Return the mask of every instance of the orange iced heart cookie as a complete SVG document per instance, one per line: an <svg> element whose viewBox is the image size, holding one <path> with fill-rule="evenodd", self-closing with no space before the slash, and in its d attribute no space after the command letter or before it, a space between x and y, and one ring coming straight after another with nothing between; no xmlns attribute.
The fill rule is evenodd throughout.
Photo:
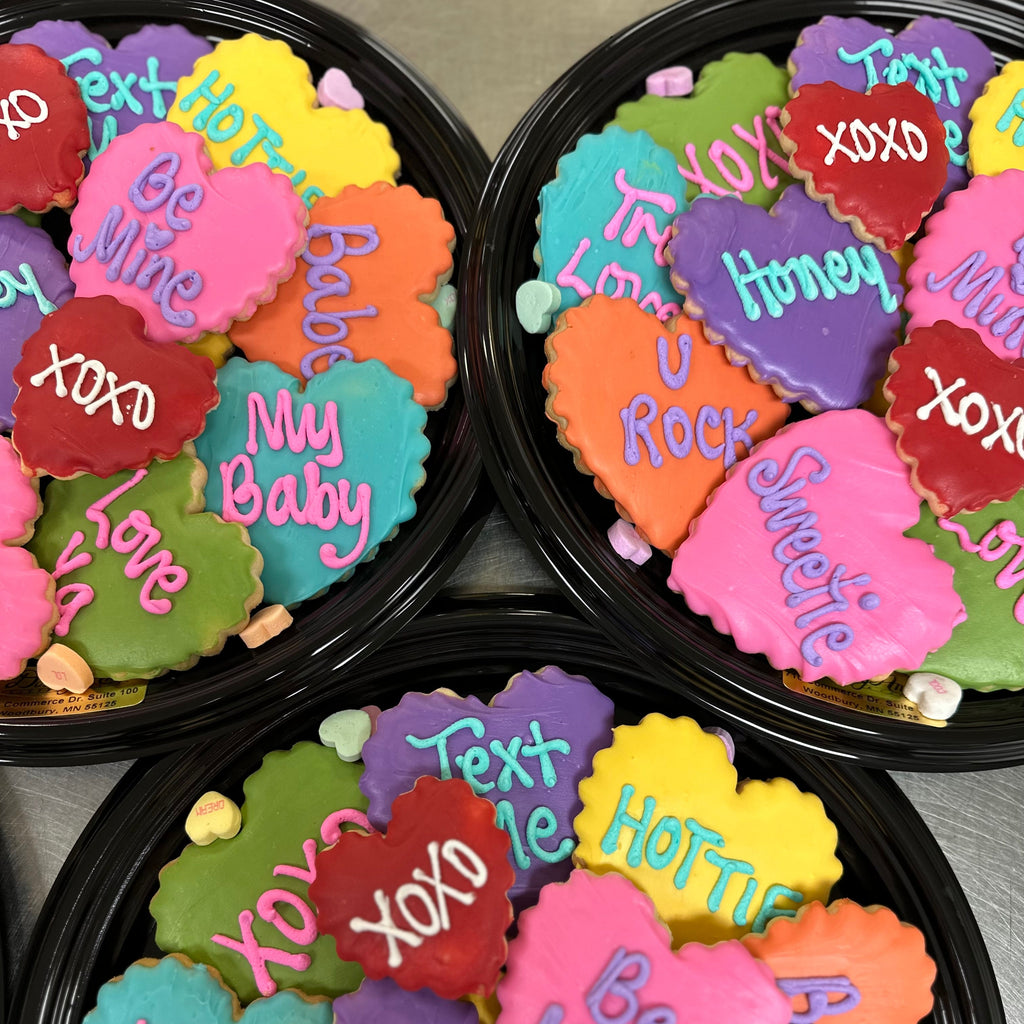
<svg viewBox="0 0 1024 1024"><path fill-rule="evenodd" d="M308 379L341 358L381 359L394 373L412 382L416 401L431 409L442 405L456 370L450 334L429 302L452 274L455 234L436 200L421 196L414 188L378 182L366 188L351 185L336 196L318 199L310 213L309 248L301 255L295 274L278 288L276 299L230 330L231 340L252 360L267 360L296 377Z"/></svg>
<svg viewBox="0 0 1024 1024"><path fill-rule="evenodd" d="M549 392L547 413L559 426L559 440L574 452L578 469L594 474L597 490L614 499L621 514L635 523L646 540L662 550L673 553L686 536L690 520L703 510L708 494L723 481L727 469L746 455L753 444L773 434L785 421L789 409L767 386L754 383L744 368L731 365L723 350L707 341L699 323L681 315L664 324L631 300L596 295L579 307L568 310L547 340L544 382Z"/></svg>

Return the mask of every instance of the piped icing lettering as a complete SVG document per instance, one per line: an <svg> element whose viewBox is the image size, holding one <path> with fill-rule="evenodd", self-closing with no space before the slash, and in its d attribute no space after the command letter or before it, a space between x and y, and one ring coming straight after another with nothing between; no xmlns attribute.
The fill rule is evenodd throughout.
<svg viewBox="0 0 1024 1024"><path fill-rule="evenodd" d="M711 948L692 942L673 953L667 932L649 898L615 872L598 875L576 869L565 884L544 887L538 905L519 916L519 934L510 947L508 970L497 989L503 1015L512 1024L711 1024L726 1020L744 1020L752 1024L789 1024L789 1001L775 986L773 974L734 941L721 942Z"/></svg>
<svg viewBox="0 0 1024 1024"><path fill-rule="evenodd" d="M368 817L379 829L385 827L393 800L423 775L462 779L497 806L496 822L511 838L510 860L517 877L508 895L517 911L533 903L542 885L566 879L575 842L572 822L580 806L577 794L578 781L589 771L593 753L610 742L613 704L583 677L568 675L551 665L536 672L521 672L486 706L473 696L463 699L444 691L427 694L408 693L395 708L383 712L362 752L366 769L360 785L369 800Z"/></svg>
<svg viewBox="0 0 1024 1024"><path fill-rule="evenodd" d="M928 652L944 644L963 610L947 568L933 556L927 546L907 540L902 533L917 521L920 498L910 485L906 466L896 453L895 439L882 420L864 411L831 412L791 426L762 444L718 490L675 556L668 586L682 593L693 612L709 615L718 631L731 634L741 650L764 652L776 669L793 668L807 681L828 676L841 684L882 676L896 669L917 669ZM850 494L872 493L870 509L850 500ZM741 557L724 557L726 551L742 551Z"/></svg>
<svg viewBox="0 0 1024 1024"><path fill-rule="evenodd" d="M974 174L995 175L1008 168L1024 169L1024 104L1024 61L1011 61L1004 65L998 75L989 79L981 96L976 99L970 110L971 128L969 138L970 165Z"/></svg>
<svg viewBox="0 0 1024 1024"><path fill-rule="evenodd" d="M286 176L308 207L320 196L333 196L348 184L367 186L379 180L393 184L400 165L386 126L372 120L363 109L342 110L335 107L318 107L307 63L294 55L286 43L252 34L219 43L211 54L197 60L192 74L181 79L168 120L205 137L216 168L237 167L259 162Z"/></svg>
<svg viewBox="0 0 1024 1024"><path fill-rule="evenodd" d="M411 398L411 386L375 360L359 363L342 361L314 376L300 394L299 381L269 363L252 363L231 359L216 377L222 403L208 415L206 431L195 441L201 459L212 468L206 491L207 503L227 520L244 524L264 559L262 578L268 601L288 606L313 595L351 571L416 510L412 494L423 479L422 463L430 447L422 433L427 413Z"/></svg>
<svg viewBox="0 0 1024 1024"><path fill-rule="evenodd" d="M598 873L621 872L649 896L671 930L674 945L691 940L713 942L763 928L772 917L789 912L806 900L823 898L841 871L834 855L836 833L818 801L798 792L789 781L745 782L737 794L736 773L719 738L703 733L692 719L648 715L638 726L615 728L612 746L595 755L593 776L579 785L584 809L575 821L579 842L573 862ZM766 801L774 804L801 837L782 843L762 833L746 814Z"/></svg>
<svg viewBox="0 0 1024 1024"><path fill-rule="evenodd" d="M142 125L128 135L116 138L92 169L72 217L71 276L79 296L109 294L143 313L149 337L157 341L192 341L205 331L224 331L236 316L249 316L280 280L292 275L296 255L305 244L305 209L283 181L261 166L213 172L201 138L167 123ZM257 219L245 212L255 207L261 211Z"/></svg>
<svg viewBox="0 0 1024 1024"><path fill-rule="evenodd" d="M826 16L817 23L804 29L789 59L793 74L791 89L795 93L806 85L831 81L842 87L864 93L882 84L893 86L906 82L933 104L945 131L945 144L949 157L942 197L966 184L968 112L987 82L996 72L990 49L974 35L945 18L920 17L895 35L862 19Z"/></svg>
<svg viewBox="0 0 1024 1024"><path fill-rule="evenodd" d="M599 296L568 312L548 341L544 381L549 391L548 414L559 426L568 445L579 452L584 464L654 546L673 552L686 534L690 520L701 511L710 492L723 480L727 469L785 421L788 409L767 387L753 383L744 368L732 366L721 349L707 342L700 324L680 315L664 325L630 301Z"/></svg>
<svg viewBox="0 0 1024 1024"><path fill-rule="evenodd" d="M719 196L733 194L759 206L769 207L791 181L787 159L781 152L779 114L787 96L788 74L762 54L729 53L721 60L708 63L702 69L692 95L684 98L648 95L619 107L612 123L627 130L648 132L655 142L674 153L686 185L686 197L692 201L700 192Z"/></svg>
<svg viewBox="0 0 1024 1024"><path fill-rule="evenodd" d="M798 400L812 411L852 407L866 400L883 371L899 325L898 305L902 297L896 262L889 255L859 241L848 224L834 221L825 206L810 199L799 186L790 186L769 213L729 197L695 200L690 210L676 218L676 234L668 246L674 286L686 296L686 308L703 319L708 337L727 346L733 360L748 363L755 380L771 384L788 401Z"/></svg>
<svg viewBox="0 0 1024 1024"><path fill-rule="evenodd" d="M670 287L664 249L670 235L673 216L685 209L684 182L671 152L654 144L645 132L629 132L609 125L600 135L583 136L574 151L560 159L555 180L545 185L540 194L539 244L536 253L540 280L559 286L562 297L557 314L596 294L631 298L664 321L681 309Z"/></svg>

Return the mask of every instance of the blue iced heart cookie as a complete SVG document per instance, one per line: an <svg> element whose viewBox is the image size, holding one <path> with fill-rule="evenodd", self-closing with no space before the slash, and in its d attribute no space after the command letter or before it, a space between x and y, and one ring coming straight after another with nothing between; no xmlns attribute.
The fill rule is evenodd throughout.
<svg viewBox="0 0 1024 1024"><path fill-rule="evenodd" d="M350 573L358 563L372 557L380 544L415 513L414 493L426 479L423 464L431 448L424 432L427 412L413 400L412 386L376 359L358 363L340 361L305 385L270 363L232 359L217 375L221 404L208 415L206 430L196 441L197 453L210 472L206 490L207 507L227 520L243 523L264 558L263 582L266 602L289 606L309 598Z"/></svg>

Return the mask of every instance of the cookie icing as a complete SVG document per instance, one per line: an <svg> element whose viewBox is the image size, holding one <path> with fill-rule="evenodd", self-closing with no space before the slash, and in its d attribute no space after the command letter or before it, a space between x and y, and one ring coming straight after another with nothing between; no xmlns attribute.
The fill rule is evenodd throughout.
<svg viewBox="0 0 1024 1024"><path fill-rule="evenodd" d="M244 524L264 560L262 578L267 602L290 606L308 598L348 575L416 512L414 494L426 477L422 466L431 448L424 434L427 412L412 399L412 386L375 359L359 363L342 360L310 380L300 392L300 381L269 363L231 359L216 377L222 403L208 415L205 431L195 440L199 457L210 470L205 492L208 507L228 521Z"/></svg>
<svg viewBox="0 0 1024 1024"><path fill-rule="evenodd" d="M78 84L89 118L89 160L104 151L112 139L144 123L164 120L174 98L177 80L190 73L198 57L213 51L210 43L179 25L148 25L122 38L113 48L106 39L77 21L44 20L13 34L11 42L34 44L61 62Z"/></svg>
<svg viewBox="0 0 1024 1024"><path fill-rule="evenodd" d="M424 774L443 778L460 777L497 806L497 824L510 835L509 860L517 875L508 895L516 911L534 903L542 885L568 877L575 840L572 823L580 808L576 786L589 771L593 754L611 741L613 704L584 677L569 675L550 665L537 672L520 672L486 706L475 697L460 698L449 691L406 694L395 708L383 712L361 753L366 767L360 786L369 799L368 816L377 829L386 827L394 799Z"/></svg>
<svg viewBox="0 0 1024 1024"><path fill-rule="evenodd" d="M272 298L278 283L293 274L296 256L306 245L306 211L283 176L273 174L263 165L214 171L201 137L168 123L145 124L111 142L104 154L95 161L71 217L70 272L78 296L109 294L142 312L149 337L156 341L194 341L205 331L223 332L236 319L250 316L258 304Z"/></svg>
<svg viewBox="0 0 1024 1024"><path fill-rule="evenodd" d="M202 490L205 472L189 444L176 459L133 471L125 470L105 479L83 475L67 481L51 480L30 549L58 582L57 600L61 615L54 634L88 663L96 676L118 679L149 678L171 668L189 668L202 655L220 652L227 636L242 629L263 594L259 579L261 559L238 524L227 524L203 509Z"/></svg>
<svg viewBox="0 0 1024 1024"><path fill-rule="evenodd" d="M841 18L829 15L804 29L789 59L792 94L807 84L832 81L843 87L863 92L882 81L891 85L908 80L932 101L945 127L949 160L943 197L967 184L969 110L996 69L992 55L981 39L945 18L919 17L895 35L860 18Z"/></svg>
<svg viewBox="0 0 1024 1024"><path fill-rule="evenodd" d="M861 410L831 412L791 425L757 447L714 494L673 561L668 587L682 593L693 612L709 616L718 632L731 634L741 651L764 653L776 669L794 668L805 681L828 677L842 684L918 668L929 652L944 644L963 610L948 566L933 556L928 546L902 536L917 521L920 496L911 488L907 468L896 452L895 438L881 419Z"/></svg>
<svg viewBox="0 0 1024 1024"><path fill-rule="evenodd" d="M43 317L63 305L75 293L64 260L45 231L27 225L18 216L0 214L0 362L0 430L10 430L14 421L12 406L18 390L13 379L13 369L20 359L22 345L39 327Z"/></svg>
<svg viewBox="0 0 1024 1024"><path fill-rule="evenodd" d="M627 1020L695 1024L719 1024L742 1021L748 1024L790 1024L790 1006L776 986L771 970L751 956L738 941L721 942L711 947L692 942L673 953L669 934L648 897L615 872L599 875L576 869L565 883L545 886L538 906L525 912L519 920L519 933L511 944L507 972L499 986L502 1024L593 1024L597 1021ZM624 1004L628 1008L614 1018L607 1009Z"/></svg>
<svg viewBox="0 0 1024 1024"><path fill-rule="evenodd" d="M549 392L547 415L559 424L562 443L575 452L578 466L593 474L598 491L610 496L653 546L672 553L685 538L690 520L701 512L710 493L723 479L727 469L746 454L755 442L773 434L785 421L789 408L767 387L754 383L744 368L731 365L722 349L707 342L700 323L681 315L664 324L629 300L596 296L577 309L569 310L547 342L544 382Z"/></svg>
<svg viewBox="0 0 1024 1024"><path fill-rule="evenodd" d="M388 977L379 980L365 979L357 991L337 998L333 1001L334 1024L365 1024L369 1021L385 1021L389 1024L480 1024L480 1019L474 1006L466 1001L442 999L426 988L410 992L402 988Z"/></svg>
<svg viewBox="0 0 1024 1024"><path fill-rule="evenodd" d="M972 178L966 189L948 197L944 209L927 220L925 236L915 246L915 259L907 272L908 291L905 304L910 317L908 331L944 320L976 331L987 347L1005 360L1021 356L1024 331L1024 238L1014 217L1006 214L1024 200L1024 170L1010 169L994 177L980 176Z"/></svg>
<svg viewBox="0 0 1024 1024"><path fill-rule="evenodd" d="M700 193L719 195L735 193L748 202L768 208L792 180L779 141L779 109L787 102L789 77L786 70L775 66L765 54L733 52L703 66L690 96L684 98L647 95L618 107L613 123L629 131L645 130L658 145L673 151L686 184L686 198L691 201Z"/></svg>
<svg viewBox="0 0 1024 1024"><path fill-rule="evenodd" d="M59 310L45 317L39 330L26 341L13 377L20 390L13 407L16 420L11 437L25 465L37 473L66 479L84 472L105 478L122 469L140 469L156 458L169 460L180 452L184 443L201 433L207 412L219 402L213 363L178 346L147 341L142 315L107 295L90 298L72 298Z"/></svg>
<svg viewBox="0 0 1024 1024"><path fill-rule="evenodd" d="M672 218L685 209L684 184L674 154L657 144L644 132L628 132L612 124L599 135L584 135L572 152L560 158L555 179L544 186L540 192L539 241L535 253L539 280L558 287L562 299L554 313L559 314L595 293L630 297L663 320L680 312L680 304L671 287L664 248L671 234Z"/></svg>
<svg viewBox="0 0 1024 1024"><path fill-rule="evenodd" d="M385 125L372 120L363 109L319 108L308 64L293 54L287 43L252 34L219 43L210 55L198 59L192 74L181 79L168 120L191 132L199 132L206 141L215 167L224 168L263 163L289 177L297 193L308 207L321 195L334 195L348 184L368 186L379 180L394 184L400 163Z"/></svg>
<svg viewBox="0 0 1024 1024"><path fill-rule="evenodd" d="M279 287L274 300L258 308L252 318L234 325L229 336L250 360L268 360L300 379L308 379L340 358L381 359L393 372L413 383L415 399L429 409L442 405L457 370L450 331L442 327L436 310L424 300L448 280L452 271L455 233L436 200L421 196L414 188L378 182L368 187L349 186L336 196L318 199L310 213L309 246L297 263L296 273Z"/></svg>
<svg viewBox="0 0 1024 1024"><path fill-rule="evenodd" d="M335 996L356 989L363 975L356 964L339 961L332 940L316 931L314 908L308 894L316 853L336 841L343 824L357 822L367 803L357 787L362 765L340 761L334 751L317 743L300 742L288 750L272 751L243 783L242 829L235 837L203 846L190 845L160 871L159 888L150 905L159 947L212 965L245 1002L292 987L311 995Z"/></svg>
<svg viewBox="0 0 1024 1024"><path fill-rule="evenodd" d="M592 776L579 784L583 808L575 823L579 843L573 862L598 874L618 872L649 896L671 932L674 947L689 941L712 943L762 929L774 916L791 915L802 902L825 898L843 870L835 854L837 832L816 795L800 792L788 779L737 782L737 774L719 737L704 732L694 720L649 714L637 726L616 726L611 746L595 755Z"/></svg>
<svg viewBox="0 0 1024 1024"><path fill-rule="evenodd" d="M969 114L972 125L969 137L970 170L976 175L996 175L1008 168L1024 169L1024 90L1024 61L1009 61L998 73L986 82L983 93L973 102Z"/></svg>
<svg viewBox="0 0 1024 1024"><path fill-rule="evenodd" d="M703 320L708 340L725 345L734 361L749 363L756 380L773 385L783 397L802 402L810 411L851 408L866 400L883 372L899 326L898 306L904 292L898 282L898 266L891 256L856 238L849 225L834 221L824 206L807 197L800 185L789 186L770 212L731 197L698 199L675 222L676 234L667 247L675 287L686 296L686 313Z"/></svg>

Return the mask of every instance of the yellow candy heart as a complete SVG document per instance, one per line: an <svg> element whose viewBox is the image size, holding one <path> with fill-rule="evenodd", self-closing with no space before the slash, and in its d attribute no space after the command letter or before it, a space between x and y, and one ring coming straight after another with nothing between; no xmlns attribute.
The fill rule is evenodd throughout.
<svg viewBox="0 0 1024 1024"><path fill-rule="evenodd" d="M220 838L229 839L238 834L241 826L241 814L237 805L230 799L215 790L203 794L193 806L186 820L185 829L190 840L197 845L206 846Z"/></svg>
<svg viewBox="0 0 1024 1024"><path fill-rule="evenodd" d="M651 714L638 725L616 727L612 745L595 755L594 774L579 785L583 809L574 822L579 841L573 862L599 874L614 870L623 874L651 898L672 933L674 946L690 940L712 943L762 929L772 917L792 915L803 902L826 899L843 869L835 854L838 833L817 796L799 791L790 780L746 781L737 787L737 774L719 737L705 733L694 720Z"/></svg>

